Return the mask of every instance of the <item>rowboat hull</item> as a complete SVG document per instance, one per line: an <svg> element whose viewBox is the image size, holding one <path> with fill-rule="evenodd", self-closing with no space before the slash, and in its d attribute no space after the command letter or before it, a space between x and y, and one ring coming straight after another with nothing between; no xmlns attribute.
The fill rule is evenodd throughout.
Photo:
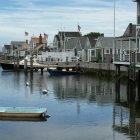
<svg viewBox="0 0 140 140"><path fill-rule="evenodd" d="M28 107L0 107L0 118L6 117L21 118L41 118L45 117L45 116L47 112L46 108L42 108Z"/></svg>

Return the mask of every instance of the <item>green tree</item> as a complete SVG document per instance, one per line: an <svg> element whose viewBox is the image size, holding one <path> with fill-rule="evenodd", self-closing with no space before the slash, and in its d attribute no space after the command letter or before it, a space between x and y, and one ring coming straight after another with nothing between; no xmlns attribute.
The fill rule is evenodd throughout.
<svg viewBox="0 0 140 140"><path fill-rule="evenodd" d="M82 36L86 37L97 38L101 36L105 36L104 35L103 33L95 32L91 32L85 35Z"/></svg>

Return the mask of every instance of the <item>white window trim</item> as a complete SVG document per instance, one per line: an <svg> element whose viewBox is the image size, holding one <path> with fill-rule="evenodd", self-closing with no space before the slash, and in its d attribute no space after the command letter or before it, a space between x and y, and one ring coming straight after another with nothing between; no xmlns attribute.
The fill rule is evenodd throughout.
<svg viewBox="0 0 140 140"><path fill-rule="evenodd" d="M96 57L96 50L91 50L91 57ZM94 55L92 55L92 51L94 51Z"/></svg>
<svg viewBox="0 0 140 140"><path fill-rule="evenodd" d="M110 54L110 49L104 49L104 54ZM105 52L108 51L109 51L109 53Z"/></svg>

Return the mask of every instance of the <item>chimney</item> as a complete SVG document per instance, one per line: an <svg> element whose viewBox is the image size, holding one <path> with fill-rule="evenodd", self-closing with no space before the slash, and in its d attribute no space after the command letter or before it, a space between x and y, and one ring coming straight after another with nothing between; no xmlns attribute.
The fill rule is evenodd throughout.
<svg viewBox="0 0 140 140"><path fill-rule="evenodd" d="M129 25L129 33L131 36L132 33L133 28L132 30L132 28L133 26L131 22Z"/></svg>
<svg viewBox="0 0 140 140"><path fill-rule="evenodd" d="M42 35L40 33L39 40L39 44L42 44Z"/></svg>
<svg viewBox="0 0 140 140"><path fill-rule="evenodd" d="M28 40L26 40L26 44L28 44Z"/></svg>

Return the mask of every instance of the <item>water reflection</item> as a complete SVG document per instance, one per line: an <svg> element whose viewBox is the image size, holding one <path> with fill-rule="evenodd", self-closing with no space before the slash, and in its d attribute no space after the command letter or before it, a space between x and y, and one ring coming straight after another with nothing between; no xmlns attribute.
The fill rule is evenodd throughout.
<svg viewBox="0 0 140 140"><path fill-rule="evenodd" d="M97 102L98 104L111 103L112 103L115 97L114 96L114 92L115 88L114 83L111 82L113 81L107 81L107 83L105 79L100 79L96 77L92 78L90 78L86 76L82 76L76 77L78 76L71 76L65 77L61 76L63 77L53 77L54 82L53 85L53 89L58 92L54 92L55 96L58 100L71 100L71 98L74 102L74 98L76 101L77 99L85 101L90 103L95 102L93 103Z"/></svg>
<svg viewBox="0 0 140 140"><path fill-rule="evenodd" d="M135 140L139 139L140 133L140 128L139 130L140 122L140 107L139 109L140 104L138 86L139 86L138 83L130 80L127 80L127 82L125 84L117 81L116 84L116 96L115 103L113 109L113 129L118 132L129 135L129 136L134 137L135 135Z"/></svg>
<svg viewBox="0 0 140 140"><path fill-rule="evenodd" d="M48 108L48 112L52 117L46 122L41 123L29 122L33 124L31 125L25 122L20 123L14 122L7 123L6 121L0 121L0 133L3 134L1 138L6 139L7 133L5 131L8 127L14 136L19 135L21 139L27 138L31 140L38 139L42 138L44 140L48 139L50 140L55 139L59 140L66 139L68 140L75 139L79 140L84 139L92 140L96 135L96 140L100 140L105 138L109 140L116 139L123 140L134 139L129 137L135 136L139 137L139 119L140 115L139 106L138 86L134 85L133 83L129 83L121 81L115 84L113 80L102 77L88 76L85 75L81 76L71 76L49 77L45 72L42 76L39 72L33 74L21 72L17 73L7 72L1 72L1 78L0 82L1 86L0 99L1 105L6 106L11 106L15 105L20 106L39 106ZM42 94L42 89L48 89L48 96ZM25 130L24 134L20 131L19 131L19 127ZM30 86L26 86L27 80L30 84ZM8 86L7 90L3 90Z"/></svg>

